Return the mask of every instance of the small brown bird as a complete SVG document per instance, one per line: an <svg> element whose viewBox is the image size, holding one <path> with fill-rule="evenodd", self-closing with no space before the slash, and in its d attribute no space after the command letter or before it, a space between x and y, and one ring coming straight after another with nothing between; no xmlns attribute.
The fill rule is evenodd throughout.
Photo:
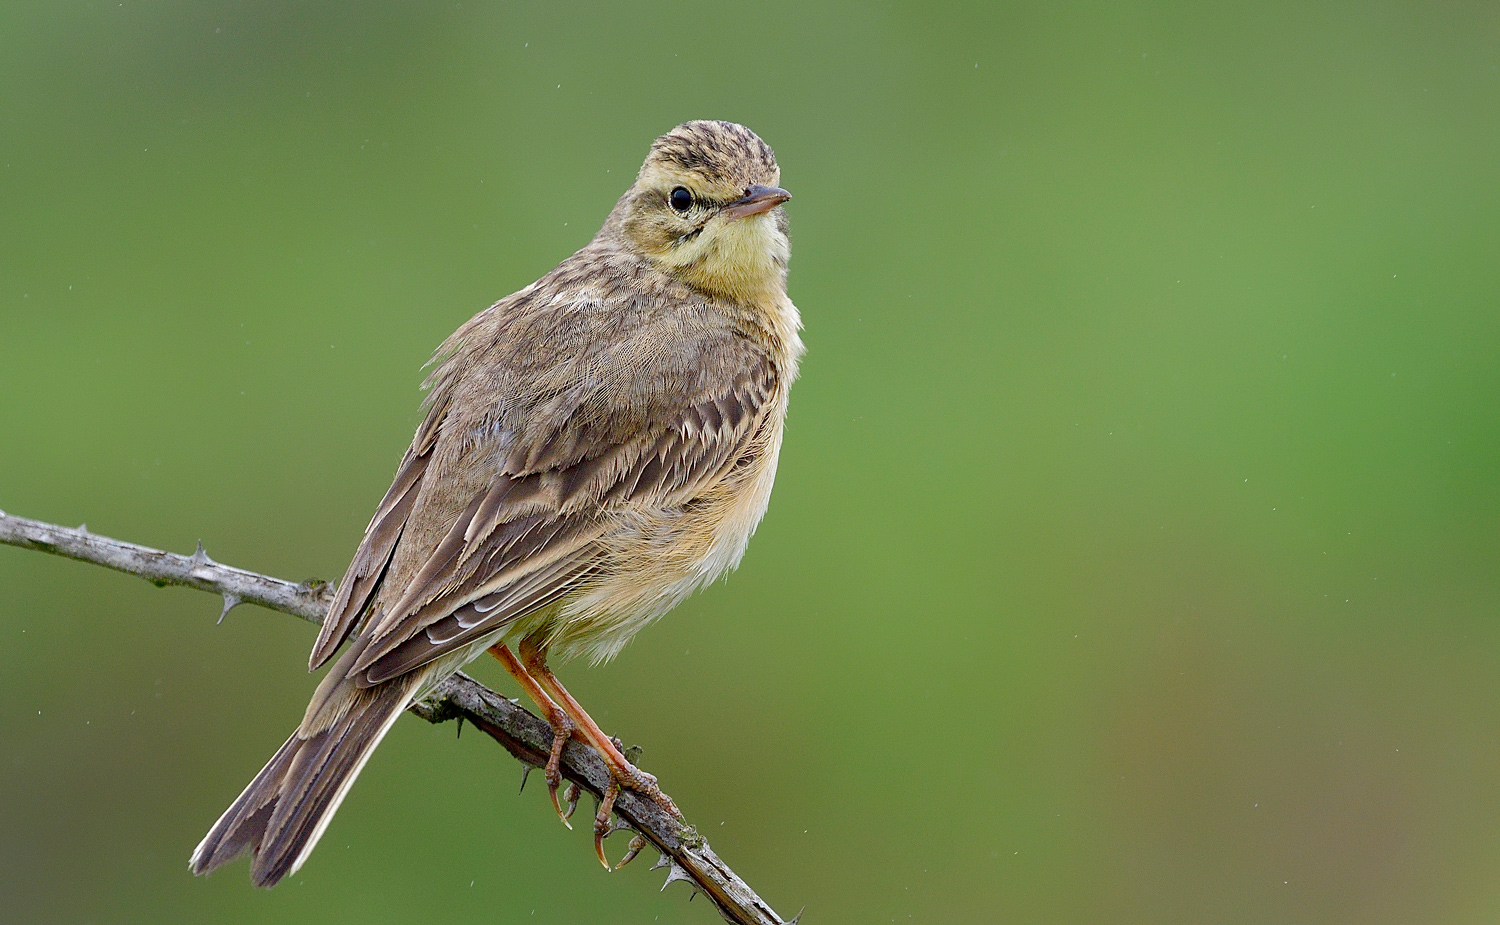
<svg viewBox="0 0 1500 925"><path fill-rule="evenodd" d="M314 670L349 643L315 692L299 727L212 828L190 858L194 874L205 874L249 849L254 883L271 886L303 864L373 750L406 707L488 649L538 704L555 731L546 782L558 813L559 756L569 737L598 750L616 780L595 818L595 845L601 861L612 801L620 786L635 790L677 813L650 776L633 767L552 673L547 662L585 655L596 663L614 657L634 634L739 562L769 502L789 395L802 351L799 313L785 293L790 241L778 166L771 148L746 127L726 122L694 120L656 139L640 172L591 242L539 280L479 313L452 334L436 353L423 420L345 575L309 659Z"/></svg>

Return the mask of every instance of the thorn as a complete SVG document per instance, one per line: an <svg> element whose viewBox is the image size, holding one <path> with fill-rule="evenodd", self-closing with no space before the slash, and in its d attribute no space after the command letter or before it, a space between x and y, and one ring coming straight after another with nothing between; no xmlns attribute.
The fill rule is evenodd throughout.
<svg viewBox="0 0 1500 925"><path fill-rule="evenodd" d="M216 564L207 555L201 539L197 541L197 548L191 559L195 566L203 566Z"/></svg>
<svg viewBox="0 0 1500 925"><path fill-rule="evenodd" d="M223 620L232 609L243 602L241 598L229 592L223 592L224 605L216 624L222 624Z"/></svg>
<svg viewBox="0 0 1500 925"><path fill-rule="evenodd" d="M672 860L667 878L661 889L662 892L673 882L680 880L691 881L691 877L682 866Z"/></svg>
<svg viewBox="0 0 1500 925"><path fill-rule="evenodd" d="M653 871L667 866L673 862L667 853L660 854L658 861L649 869Z"/></svg>
<svg viewBox="0 0 1500 925"><path fill-rule="evenodd" d="M77 528L78 532L85 534L88 534L88 528L86 522L80 524ZM0 515L3 515L3 512L0 512Z"/></svg>
<svg viewBox="0 0 1500 925"><path fill-rule="evenodd" d="M461 735L465 718L460 714L457 718L457 727L456 738L461 739Z"/></svg>
<svg viewBox="0 0 1500 925"><path fill-rule="evenodd" d="M530 773L533 768L529 765L523 765L523 775L519 791L518 789L518 794L523 793Z"/></svg>
<svg viewBox="0 0 1500 925"><path fill-rule="evenodd" d="M792 919L785 923L785 925L797 925L806 909L805 905Z"/></svg>

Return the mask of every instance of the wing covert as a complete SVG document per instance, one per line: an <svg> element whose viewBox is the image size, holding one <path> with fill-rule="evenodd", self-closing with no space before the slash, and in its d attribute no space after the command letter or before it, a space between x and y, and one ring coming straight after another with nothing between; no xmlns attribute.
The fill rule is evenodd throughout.
<svg viewBox="0 0 1500 925"><path fill-rule="evenodd" d="M610 433L591 419L600 412L582 400L575 405L575 419L549 432L565 434L566 453L549 453L546 445L511 454L491 484L474 495L396 599L363 630L372 639L349 672L363 686L378 684L427 664L587 585L606 554L601 540L621 511L663 509L686 503L713 487L753 443L777 387L776 372L769 362L758 362L714 391L683 407L672 418L625 441L588 440L588 435ZM398 498L391 506L393 513L404 502Z"/></svg>

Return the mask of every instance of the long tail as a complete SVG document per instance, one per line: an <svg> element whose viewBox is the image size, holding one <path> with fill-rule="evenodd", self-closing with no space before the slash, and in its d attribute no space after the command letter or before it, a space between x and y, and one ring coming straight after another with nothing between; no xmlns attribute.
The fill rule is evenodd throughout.
<svg viewBox="0 0 1500 925"><path fill-rule="evenodd" d="M367 689L357 689L349 680L330 681L339 674L337 665L316 696L301 729L291 736L215 824L195 850L189 864L194 874L203 875L249 850L253 853L251 876L256 885L268 888L303 865L370 755L410 701L415 679L401 678Z"/></svg>

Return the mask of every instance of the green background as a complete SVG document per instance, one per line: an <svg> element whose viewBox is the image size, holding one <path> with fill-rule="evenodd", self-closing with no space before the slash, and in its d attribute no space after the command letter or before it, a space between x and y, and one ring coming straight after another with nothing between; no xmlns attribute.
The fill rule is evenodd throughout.
<svg viewBox="0 0 1500 925"><path fill-rule="evenodd" d="M8 2L0 12L0 509L148 543L296 579L340 574L417 421L419 367L453 327L583 245L631 179L653 137L688 117L741 120L774 145L794 199L792 283L808 342L771 509L741 570L642 635L609 667L560 672L605 727L633 744L721 855L786 916L806 905L806 922L1490 923L1500 919L1500 221L1500 7L1485 3L603 5ZM518 798L519 766L488 741L408 719L396 725L305 869L271 893L252 889L242 863L201 881L187 874L190 848L297 721L316 680L304 673L310 626L247 606L216 626L217 600L30 552L0 549L0 918L17 922L713 922L713 908L642 864L604 875L583 831L565 832L535 785Z"/></svg>

